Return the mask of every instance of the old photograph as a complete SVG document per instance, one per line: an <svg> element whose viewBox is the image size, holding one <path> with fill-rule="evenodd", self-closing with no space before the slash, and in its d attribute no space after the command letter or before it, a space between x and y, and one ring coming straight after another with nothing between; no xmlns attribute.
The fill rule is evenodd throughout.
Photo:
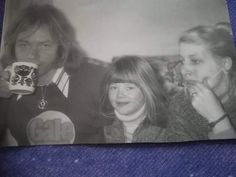
<svg viewBox="0 0 236 177"><path fill-rule="evenodd" d="M143 143L160 143L193 141L217 139L236 139L236 54L226 1L222 0L66 0L6 0L1 43L0 66L0 146L17 146L67 144Z"/></svg>

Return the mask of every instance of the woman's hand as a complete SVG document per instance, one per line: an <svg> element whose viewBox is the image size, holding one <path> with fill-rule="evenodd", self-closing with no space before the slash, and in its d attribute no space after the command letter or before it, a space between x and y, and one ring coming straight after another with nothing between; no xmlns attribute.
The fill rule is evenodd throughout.
<svg viewBox="0 0 236 177"><path fill-rule="evenodd" d="M11 96L12 95L9 89L9 87L7 81L8 79L9 81L10 74L9 76L9 72L5 71L4 70L1 65L0 68L0 97L7 98Z"/></svg>
<svg viewBox="0 0 236 177"><path fill-rule="evenodd" d="M191 82L189 87L190 87L192 99L191 101L192 105L197 112L202 116L206 118L209 122L213 122L217 120L225 114L223 107L220 101L215 94L210 88L206 79L205 81L204 79L203 83L199 82ZM236 133L229 120L229 119L228 115L227 117L216 124L208 135L210 139L217 139L234 138L236 137Z"/></svg>
<svg viewBox="0 0 236 177"><path fill-rule="evenodd" d="M191 101L192 105L197 112L204 117L210 122L212 122L218 120L223 114L224 116L224 110L220 101L215 94L210 88L208 85L207 80L203 80L205 81L203 83L199 82L192 82L188 84L190 88L191 92L191 97L192 97Z"/></svg>

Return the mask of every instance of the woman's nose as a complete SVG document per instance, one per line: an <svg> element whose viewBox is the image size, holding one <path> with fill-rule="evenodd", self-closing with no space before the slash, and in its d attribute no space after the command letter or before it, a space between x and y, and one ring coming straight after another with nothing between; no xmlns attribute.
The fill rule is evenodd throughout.
<svg viewBox="0 0 236 177"><path fill-rule="evenodd" d="M184 78L185 79L189 79L192 75L192 71L191 67L185 64L186 65L182 65L181 68L181 72Z"/></svg>

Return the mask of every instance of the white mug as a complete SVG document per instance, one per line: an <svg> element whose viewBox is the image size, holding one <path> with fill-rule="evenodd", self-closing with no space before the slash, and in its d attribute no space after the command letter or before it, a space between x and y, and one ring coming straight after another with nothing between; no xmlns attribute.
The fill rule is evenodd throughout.
<svg viewBox="0 0 236 177"><path fill-rule="evenodd" d="M10 68L6 70L10 72L9 89L12 93L18 94L21 95L25 95L32 94L35 90L36 84L37 86L38 74L38 65L34 63L28 62L14 62Z"/></svg>

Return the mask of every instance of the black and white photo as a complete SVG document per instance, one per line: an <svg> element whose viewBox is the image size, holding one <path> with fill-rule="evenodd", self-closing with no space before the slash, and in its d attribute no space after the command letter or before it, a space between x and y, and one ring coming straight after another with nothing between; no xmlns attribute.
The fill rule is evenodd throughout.
<svg viewBox="0 0 236 177"><path fill-rule="evenodd" d="M236 139L236 55L231 26L225 0L66 0L20 0L6 0L1 46L0 71L0 146L50 145L55 144L95 144L118 143L157 143L178 142L217 139Z"/></svg>

